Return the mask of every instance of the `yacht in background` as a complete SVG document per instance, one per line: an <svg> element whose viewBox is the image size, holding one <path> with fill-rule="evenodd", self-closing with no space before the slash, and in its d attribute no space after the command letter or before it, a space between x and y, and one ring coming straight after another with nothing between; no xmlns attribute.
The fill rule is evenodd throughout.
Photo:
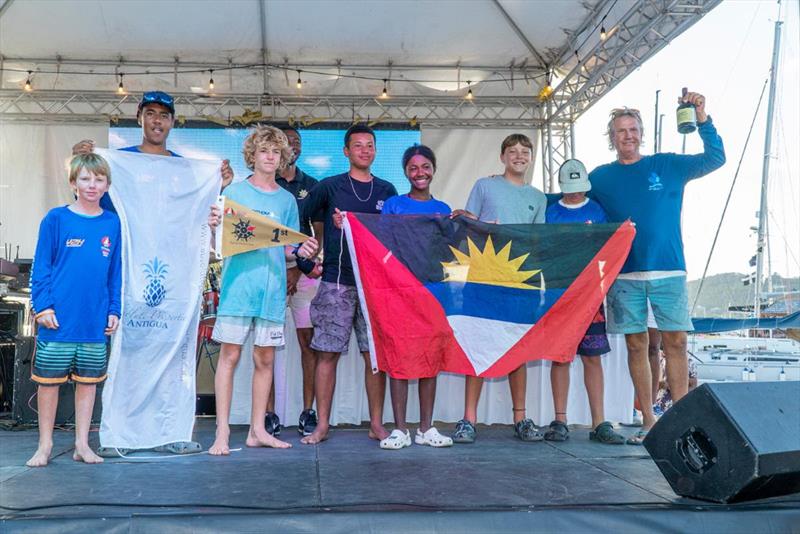
<svg viewBox="0 0 800 534"><path fill-rule="evenodd" d="M788 338L738 336L729 334L725 335L711 335L699 334L689 336L688 345L689 357L694 359L697 367L699 381L768 381L787 380L800 381L800 343Z"/></svg>

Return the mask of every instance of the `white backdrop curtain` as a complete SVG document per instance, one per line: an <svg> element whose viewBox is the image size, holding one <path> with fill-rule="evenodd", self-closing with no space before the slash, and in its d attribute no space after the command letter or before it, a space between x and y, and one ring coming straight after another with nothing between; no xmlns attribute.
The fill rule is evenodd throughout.
<svg viewBox="0 0 800 534"><path fill-rule="evenodd" d="M54 207L72 202L73 198L69 185L67 167L71 154L71 146L83 139L94 139L100 147L107 146L108 126L100 124L69 125L20 123L3 121L0 125L0 243L11 243L14 256L18 244L20 258L32 258L35 250L39 224L46 213Z"/></svg>

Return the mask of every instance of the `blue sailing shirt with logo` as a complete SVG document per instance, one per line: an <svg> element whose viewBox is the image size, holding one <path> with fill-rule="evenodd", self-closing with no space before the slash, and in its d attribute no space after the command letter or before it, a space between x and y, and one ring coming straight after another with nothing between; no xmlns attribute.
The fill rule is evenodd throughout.
<svg viewBox="0 0 800 534"><path fill-rule="evenodd" d="M343 241L342 231L334 226L332 217L337 208L342 212L377 214L381 213L387 199L397 195L396 187L389 182L373 176L371 182L362 182L350 178L348 172L323 179L312 190L304 206L301 215L302 219L308 219L320 212L324 213L324 239L323 281L350 286L356 286L349 249Z"/></svg>
<svg viewBox="0 0 800 534"><path fill-rule="evenodd" d="M116 213L116 210L112 202L108 192L106 192L101 198L100 203L100 207L106 210L111 212ZM132 152L143 153L137 145L131 146L118 149L124 151ZM172 157L181 157L180 155L170 150L168 151Z"/></svg>
<svg viewBox="0 0 800 534"><path fill-rule="evenodd" d="M382 214L409 215L449 215L451 212L449 205L434 198L424 201L414 199L407 195L397 195L386 200L383 207Z"/></svg>
<svg viewBox="0 0 800 534"><path fill-rule="evenodd" d="M686 271L681 231L681 211L685 184L690 180L704 176L721 167L725 162L725 154L722 140L709 117L706 122L698 125L698 131L704 145L704 152L696 155L680 155L672 153L661 153L643 157L634 164L622 164L617 161L597 167L589 175L592 187L587 195L599 202L611 222L620 222L630 219L636 224L636 235L628 258L622 269L622 273L649 271Z"/></svg>
<svg viewBox="0 0 800 534"><path fill-rule="evenodd" d="M565 205L560 200L547 207L546 214L546 220L547 224L590 223L598 224L607 222L607 217L605 212L599 204L591 199L587 198L582 203L574 205Z"/></svg>
<svg viewBox="0 0 800 534"><path fill-rule="evenodd" d="M284 246L277 246L255 250L228 257L224 260L222 272L221 291L218 311L218 315L259 318L278 324L285 323L286 291L286 270ZM297 204L292 194L280 187L273 191L264 191L252 185L248 179L228 186L224 193L226 197L294 230L298 230L299 224Z"/></svg>
<svg viewBox="0 0 800 534"><path fill-rule="evenodd" d="M121 256L120 221L115 213L104 210L100 215L90 216L76 213L67 206L51 209L41 222L30 282L32 307L37 313L49 309L54 310L59 327L54 330L39 326L37 337L42 341L50 341L84 343L103 343L106 339L104 332L109 315L121 316Z"/></svg>

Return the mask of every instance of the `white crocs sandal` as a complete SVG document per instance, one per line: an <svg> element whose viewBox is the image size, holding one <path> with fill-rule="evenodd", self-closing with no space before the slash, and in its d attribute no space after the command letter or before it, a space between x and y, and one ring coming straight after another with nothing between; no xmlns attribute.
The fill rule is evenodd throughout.
<svg viewBox="0 0 800 534"><path fill-rule="evenodd" d="M426 445L437 448L442 447L449 447L453 445L453 441L452 438L441 435L435 427L431 427L424 433L419 429L416 430L415 443L421 445Z"/></svg>
<svg viewBox="0 0 800 534"><path fill-rule="evenodd" d="M408 430L404 432L399 429L395 429L388 437L380 441L379 445L381 449L392 450L397 450L411 446L412 443L410 434Z"/></svg>

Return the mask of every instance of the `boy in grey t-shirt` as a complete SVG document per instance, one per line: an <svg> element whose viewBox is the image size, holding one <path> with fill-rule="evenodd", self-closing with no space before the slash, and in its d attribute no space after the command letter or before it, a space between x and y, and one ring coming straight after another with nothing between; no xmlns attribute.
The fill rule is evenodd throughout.
<svg viewBox="0 0 800 534"><path fill-rule="evenodd" d="M481 178L474 185L466 206L467 211L477 216L480 221L498 224L525 224L545 222L546 198L541 191L524 182L525 174L532 163L532 144L529 138L522 134L512 134L505 138L501 145L501 160L505 167L504 175ZM544 435L526 415L525 408L527 377L526 365L522 365L508 376L511 393L516 436L523 441L541 441ZM467 376L465 388L465 416L457 425L452 439L457 443L473 443L476 438L475 424L477 419L477 409L483 382L483 378Z"/></svg>
<svg viewBox="0 0 800 534"><path fill-rule="evenodd" d="M541 191L526 183L518 182L507 177L508 169L506 174L480 178L473 187L466 206L466 210L476 215L481 221L499 224L519 224L544 223L547 204L546 197ZM521 143L520 147L525 148Z"/></svg>

